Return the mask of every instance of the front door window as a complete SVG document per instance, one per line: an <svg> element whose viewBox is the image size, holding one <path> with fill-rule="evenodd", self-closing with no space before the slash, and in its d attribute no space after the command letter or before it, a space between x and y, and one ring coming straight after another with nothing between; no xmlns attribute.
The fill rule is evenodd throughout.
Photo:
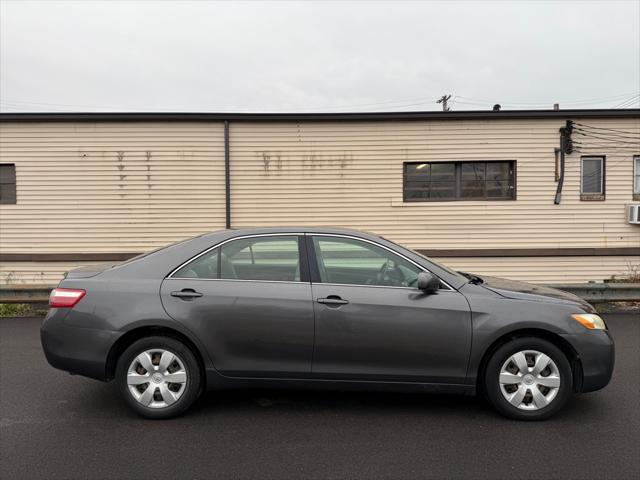
<svg viewBox="0 0 640 480"><path fill-rule="evenodd" d="M367 242L342 237L314 236L313 239L321 283L402 287L414 287L417 282L417 277L420 269L401 257L383 248Z"/></svg>

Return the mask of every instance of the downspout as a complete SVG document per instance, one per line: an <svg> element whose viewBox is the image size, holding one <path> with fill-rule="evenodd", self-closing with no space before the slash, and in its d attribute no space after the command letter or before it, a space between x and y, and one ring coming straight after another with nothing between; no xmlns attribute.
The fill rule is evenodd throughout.
<svg viewBox="0 0 640 480"><path fill-rule="evenodd" d="M558 184L555 196L554 203L556 205L560 204L565 172L565 153L572 153L572 147L571 135L573 127L571 120L567 120L565 127L560 128L560 146L559 150L560 154L560 172L558 180Z"/></svg>
<svg viewBox="0 0 640 480"><path fill-rule="evenodd" d="M230 160L229 137L229 121L225 119L224 124L224 160L225 182L225 229L231 229L231 220L230 175Z"/></svg>
<svg viewBox="0 0 640 480"><path fill-rule="evenodd" d="M563 185L565 169L565 160L564 139L564 135L561 133L560 140L560 146L559 150L560 154L560 169L557 188L555 196L554 204L560 204L561 196ZM560 129L562 132L563 129Z"/></svg>

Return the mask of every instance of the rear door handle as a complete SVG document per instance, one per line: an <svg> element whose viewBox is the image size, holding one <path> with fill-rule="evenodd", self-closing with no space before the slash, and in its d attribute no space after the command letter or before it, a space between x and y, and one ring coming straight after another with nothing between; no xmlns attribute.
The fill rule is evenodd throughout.
<svg viewBox="0 0 640 480"><path fill-rule="evenodd" d="M191 299L201 297L203 296L203 294L194 290L190 289L184 289L180 291L174 291L170 293L171 296L180 298L185 299Z"/></svg>
<svg viewBox="0 0 640 480"><path fill-rule="evenodd" d="M325 298L318 298L317 301L318 303L330 305L342 305L347 304L350 302L349 301L341 298L341 297L335 295L331 295Z"/></svg>

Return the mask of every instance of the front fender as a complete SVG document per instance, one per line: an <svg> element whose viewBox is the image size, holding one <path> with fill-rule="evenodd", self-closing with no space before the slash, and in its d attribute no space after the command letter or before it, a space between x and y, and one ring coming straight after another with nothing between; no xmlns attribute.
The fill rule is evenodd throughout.
<svg viewBox="0 0 640 480"><path fill-rule="evenodd" d="M476 384L477 374L484 356L496 341L508 334L523 331L538 332L563 338L580 332L583 327L570 317L575 313L581 313L583 309L572 303L544 302L505 298L494 293L486 295L487 289L469 288L465 294L470 304L472 311L472 320L473 338L467 373L467 383Z"/></svg>

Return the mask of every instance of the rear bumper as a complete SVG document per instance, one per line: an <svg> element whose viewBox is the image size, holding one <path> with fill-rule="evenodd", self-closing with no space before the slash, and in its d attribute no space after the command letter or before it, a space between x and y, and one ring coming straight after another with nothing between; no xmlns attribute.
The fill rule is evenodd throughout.
<svg viewBox="0 0 640 480"><path fill-rule="evenodd" d="M51 309L45 318L41 328L41 342L47 361L54 367L75 374L81 375L100 380L106 380L106 364L109 350L119 336L119 332L78 327L64 322L69 312L68 309Z"/></svg>
<svg viewBox="0 0 640 480"><path fill-rule="evenodd" d="M584 393L598 390L604 388L609 382L612 376L615 363L615 349L613 340L608 331L598 330L585 330L585 332L578 334L564 336L574 347L579 356L582 368L582 383L579 390Z"/></svg>

